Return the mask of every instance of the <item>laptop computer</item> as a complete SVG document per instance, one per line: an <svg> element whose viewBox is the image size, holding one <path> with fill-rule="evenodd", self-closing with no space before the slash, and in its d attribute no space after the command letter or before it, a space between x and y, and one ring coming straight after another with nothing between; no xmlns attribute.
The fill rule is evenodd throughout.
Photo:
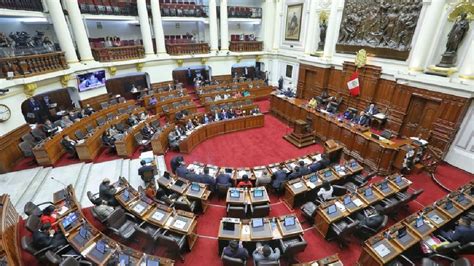
<svg viewBox="0 0 474 266"><path fill-rule="evenodd" d="M402 228L398 229L397 234L397 238L400 239L404 237L406 234L407 236L407 228L405 227L400 227Z"/></svg>
<svg viewBox="0 0 474 266"><path fill-rule="evenodd" d="M370 187L366 189L364 193L365 196L367 197L371 197L373 194L372 187L371 189Z"/></svg>
<svg viewBox="0 0 474 266"><path fill-rule="evenodd" d="M160 265L159 261L151 258L147 258L146 262L146 266L158 266Z"/></svg>
<svg viewBox="0 0 474 266"><path fill-rule="evenodd" d="M234 231L235 229L235 223L231 222L228 222L224 221L223 224L223 229L229 231Z"/></svg>
<svg viewBox="0 0 474 266"><path fill-rule="evenodd" d="M252 227L255 228L262 227L264 225L263 220L263 218L253 218L252 221Z"/></svg>
<svg viewBox="0 0 474 266"><path fill-rule="evenodd" d="M327 210L327 214L332 215L330 214L336 213L337 209L336 205L334 204L332 205L330 205Z"/></svg>
<svg viewBox="0 0 474 266"><path fill-rule="evenodd" d="M284 218L284 226L291 226L295 225L295 217L293 216L288 216Z"/></svg>
<svg viewBox="0 0 474 266"><path fill-rule="evenodd" d="M198 192L200 191L200 187L199 184L195 183L192 183L191 188L192 191Z"/></svg>
<svg viewBox="0 0 474 266"><path fill-rule="evenodd" d="M106 250L106 246L104 241L102 240L101 240L97 242L95 247L97 251L103 254L105 254Z"/></svg>

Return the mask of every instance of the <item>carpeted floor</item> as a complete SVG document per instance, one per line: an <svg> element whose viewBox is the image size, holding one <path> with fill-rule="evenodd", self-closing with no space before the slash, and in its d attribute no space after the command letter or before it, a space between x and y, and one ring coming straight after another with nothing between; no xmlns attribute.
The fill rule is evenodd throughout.
<svg viewBox="0 0 474 266"><path fill-rule="evenodd" d="M241 167L250 167L278 162L305 155L309 153L324 151L320 145L315 145L302 149L298 149L284 140L282 136L290 132L290 128L272 116L265 114L265 127L223 135L207 140L195 148L190 154L184 155L186 162L198 161L204 163L208 163L220 166ZM219 221L225 216L225 201L212 197L208 210L203 214L199 215L197 230L199 237L192 251L186 254L184 263L177 262L176 265L222 265L218 253L218 243L217 238ZM337 252L345 265L355 265L361 252L361 247L358 240L354 238L348 248L341 250L335 242L329 242L324 239L308 224L304 222L303 226L305 230L304 237L308 244L307 250L296 257L301 261L310 261L333 254ZM447 193L437 186L426 173L407 176L413 182L412 189L424 189L424 193L415 202L411 202L407 209L402 210L397 221L444 196ZM446 164L442 164L438 169L438 176L443 183L450 188L454 189L474 179L473 175ZM270 216L279 216L294 212L299 217L300 221L304 221L299 210L291 211L277 196L271 195L271 211ZM38 265L32 257L23 252L23 261L30 266ZM141 241L137 244L132 244L132 247L145 250L147 243ZM171 158L178 154L174 152L168 152L165 157L168 166ZM89 220L100 227L90 214L86 208L85 213ZM27 234L21 222L19 236ZM163 255L159 247L156 254Z"/></svg>

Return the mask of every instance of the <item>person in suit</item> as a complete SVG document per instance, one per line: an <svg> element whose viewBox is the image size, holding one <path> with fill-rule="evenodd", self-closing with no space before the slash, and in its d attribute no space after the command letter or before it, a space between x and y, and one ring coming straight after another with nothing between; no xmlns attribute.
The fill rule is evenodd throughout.
<svg viewBox="0 0 474 266"><path fill-rule="evenodd" d="M176 171L176 175L179 177L186 178L186 177L188 173L188 168L187 170L185 163L184 165L184 161L182 162L179 163L181 164L177 167Z"/></svg>
<svg viewBox="0 0 474 266"><path fill-rule="evenodd" d="M352 120L354 117L354 112L352 110L348 109L344 112L343 116L344 118L344 119L348 120Z"/></svg>
<svg viewBox="0 0 474 266"><path fill-rule="evenodd" d="M310 173L310 169L305 164L303 160L299 161L299 165L300 171L299 169L301 176L302 176L306 175Z"/></svg>
<svg viewBox="0 0 474 266"><path fill-rule="evenodd" d="M69 136L70 135L65 134L63 137L62 141L61 139L61 144L67 152L74 156L78 155L77 154L75 147L77 143L76 141L71 139Z"/></svg>
<svg viewBox="0 0 474 266"><path fill-rule="evenodd" d="M105 146L114 147L115 147L115 141L114 137L111 136L108 130L106 130L102 135L101 139Z"/></svg>
<svg viewBox="0 0 474 266"><path fill-rule="evenodd" d="M202 124L206 124L210 123L210 118L206 115L208 114L204 114L203 118L202 119Z"/></svg>
<svg viewBox="0 0 474 266"><path fill-rule="evenodd" d="M50 120L48 118L43 125L42 130L43 128L43 130L47 136L51 136L55 134L57 132L58 128L54 126Z"/></svg>
<svg viewBox="0 0 474 266"><path fill-rule="evenodd" d="M441 231L441 235L445 238L450 241L458 241L462 245L470 242L474 242L474 226L473 226L470 218L466 216L462 216L458 221L458 225L453 229L455 230L447 231Z"/></svg>
<svg viewBox="0 0 474 266"><path fill-rule="evenodd" d="M230 120L231 119L236 117L236 115L233 109L231 107L227 112L227 116Z"/></svg>
<svg viewBox="0 0 474 266"><path fill-rule="evenodd" d="M190 68L187 69L187 75L186 73L188 81L189 84L193 84L193 76L192 72Z"/></svg>
<svg viewBox="0 0 474 266"><path fill-rule="evenodd" d="M214 189L216 182L216 180L211 176L210 176L209 172L209 168L208 167L204 167L203 172L204 173L200 175L200 182L206 184L212 190Z"/></svg>
<svg viewBox="0 0 474 266"><path fill-rule="evenodd" d="M256 243L256 248L252 254L255 264L258 265L258 262L263 261L278 261L280 258L280 252L279 248L275 248L275 250L274 250L268 245L263 245L259 242Z"/></svg>
<svg viewBox="0 0 474 266"><path fill-rule="evenodd" d="M181 128L177 125L175 125L175 129L173 131L177 137L181 137L185 135L185 134Z"/></svg>
<svg viewBox="0 0 474 266"><path fill-rule="evenodd" d="M202 124L201 123L201 122L198 116L196 115L195 115L192 121L194 126L196 127Z"/></svg>
<svg viewBox="0 0 474 266"><path fill-rule="evenodd" d="M116 190L114 186L110 184L110 180L108 178L104 178L99 187L99 198L108 203L106 204L114 207L119 205L114 196L115 196Z"/></svg>
<svg viewBox="0 0 474 266"><path fill-rule="evenodd" d="M144 127L141 129L141 133L142 133L144 139L149 140L151 140L154 134L154 130L153 129L149 124L150 123L145 123Z"/></svg>
<svg viewBox="0 0 474 266"><path fill-rule="evenodd" d="M62 125L64 126L62 126L63 128L68 127L74 124L73 123L73 122L68 115L64 115L61 119Z"/></svg>
<svg viewBox="0 0 474 266"><path fill-rule="evenodd" d="M276 189L281 189L284 182L285 182L288 180L287 173L284 169L284 165L280 163L279 168L273 175L273 178L272 187Z"/></svg>
<svg viewBox="0 0 474 266"><path fill-rule="evenodd" d="M88 116L89 116L95 112L95 110L89 105L91 104L87 104L84 110L85 114Z"/></svg>
<svg viewBox="0 0 474 266"><path fill-rule="evenodd" d="M256 186L266 186L266 185L271 183L272 181L272 179L268 172L265 170L261 173L263 174L259 177L256 177Z"/></svg>
<svg viewBox="0 0 474 266"><path fill-rule="evenodd" d="M380 112L378 110L375 105L376 104L371 103L365 110L365 114L370 117L371 117L376 114Z"/></svg>
<svg viewBox="0 0 474 266"><path fill-rule="evenodd" d="M321 200L326 201L332 198L334 190L330 183L327 180L323 181L323 182L321 187L317 193L318 198L323 199Z"/></svg>
<svg viewBox="0 0 474 266"><path fill-rule="evenodd" d="M354 117L352 120L352 122L358 125L364 126L368 126L370 121L369 122L369 118L365 115L364 111L361 111L359 115L359 116Z"/></svg>
<svg viewBox="0 0 474 266"><path fill-rule="evenodd" d="M330 165L330 161L328 156L326 155L328 154L322 154L321 156L321 160L313 163L310 166L309 164L309 169L311 173L314 173L329 166Z"/></svg>
<svg viewBox="0 0 474 266"><path fill-rule="evenodd" d="M52 247L52 249L56 249L67 244L67 242L63 235L60 233L54 233L54 232L51 228L51 223L43 223L40 228L32 233L32 243L35 248L39 250L48 247Z"/></svg>
<svg viewBox="0 0 474 266"><path fill-rule="evenodd" d="M168 139L170 148L173 150L179 150L179 145L180 137L176 135L176 134L174 130L168 134Z"/></svg>
<svg viewBox="0 0 474 266"><path fill-rule="evenodd" d="M173 174L176 174L176 170L181 163L182 162L184 162L184 159L182 155L176 155L178 156L174 156L170 161L170 163L171 169Z"/></svg>
<svg viewBox="0 0 474 266"><path fill-rule="evenodd" d="M213 115L212 117L213 121L219 121L221 120L219 112L216 110L215 110Z"/></svg>
<svg viewBox="0 0 474 266"><path fill-rule="evenodd" d="M186 131L190 131L194 129L194 125L191 119L190 118L186 124L185 129L186 127Z"/></svg>
<svg viewBox="0 0 474 266"><path fill-rule="evenodd" d="M41 105L39 101L37 101L34 97L30 97L28 102L29 112L34 114L35 121L38 123L40 123L42 122L41 111Z"/></svg>
<svg viewBox="0 0 474 266"><path fill-rule="evenodd" d="M288 175L288 179L291 180L301 177L300 167L299 166L295 166L292 172Z"/></svg>
<svg viewBox="0 0 474 266"><path fill-rule="evenodd" d="M146 186L149 183L154 183L153 173L151 176L152 176L150 179L150 175L147 175L147 173L151 172L152 174L154 171L154 170L153 166L147 164L145 160L141 160L140 162L141 166L138 170L138 174L144 182Z"/></svg>
<svg viewBox="0 0 474 266"><path fill-rule="evenodd" d="M228 246L224 248L223 253L225 255L232 258L236 258L240 259L244 261L249 257L249 253L248 252L240 243L235 240L231 240Z"/></svg>
<svg viewBox="0 0 474 266"><path fill-rule="evenodd" d="M216 185L221 185L229 187L231 187L232 183L232 179L230 173L228 173L232 171L231 169L220 169L219 173L216 177Z"/></svg>
<svg viewBox="0 0 474 266"><path fill-rule="evenodd" d="M223 120L227 120L229 117L228 118L226 110L222 109L220 115L220 119Z"/></svg>
<svg viewBox="0 0 474 266"><path fill-rule="evenodd" d="M131 114L127 120L127 124L131 127L137 124L138 124L138 119L136 115L135 114Z"/></svg>
<svg viewBox="0 0 474 266"><path fill-rule="evenodd" d="M201 175L197 174L193 168L192 168L188 170L187 171L184 178L191 182L203 183L202 180Z"/></svg>
<svg viewBox="0 0 474 266"><path fill-rule="evenodd" d="M245 188L249 188L253 187L253 186L250 180L249 179L248 175L244 174L242 177L242 179L237 185L238 188L245 187Z"/></svg>

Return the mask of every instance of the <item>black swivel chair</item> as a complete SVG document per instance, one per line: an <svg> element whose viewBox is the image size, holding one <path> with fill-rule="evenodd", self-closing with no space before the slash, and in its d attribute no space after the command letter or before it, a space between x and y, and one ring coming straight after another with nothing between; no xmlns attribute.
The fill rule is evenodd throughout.
<svg viewBox="0 0 474 266"><path fill-rule="evenodd" d="M224 198L225 198L228 192L228 190L230 186L231 185L217 184L216 183L216 187L217 195L219 199Z"/></svg>
<svg viewBox="0 0 474 266"><path fill-rule="evenodd" d="M450 265L453 266L471 266L472 264L470 260L466 258L460 258L456 260L454 259L448 258L444 258L452 263L448 264ZM430 258L423 258L422 261L421 265L424 266L438 266L447 265L445 264L441 264Z"/></svg>
<svg viewBox="0 0 474 266"><path fill-rule="evenodd" d="M223 266L245 266L247 263L247 261L239 258L234 258L224 255L221 256L221 257L223 264Z"/></svg>
<svg viewBox="0 0 474 266"><path fill-rule="evenodd" d="M348 217L347 218L332 224L331 227L335 235L334 239L336 239L338 243L340 248L346 247L349 242L348 238L355 230L357 230L359 223L359 221L351 219L352 218Z"/></svg>
<svg viewBox="0 0 474 266"><path fill-rule="evenodd" d="M137 132L134 136L135 140L139 146L141 146L146 149L148 147L151 145L151 140L146 140L142 137L144 136L139 132Z"/></svg>
<svg viewBox="0 0 474 266"><path fill-rule="evenodd" d="M302 252L306 249L307 245L307 243L301 235L285 239L281 239L279 240L280 244L280 246L283 256L287 259L289 264L291 264L297 261L295 257L297 254Z"/></svg>
<svg viewBox="0 0 474 266"><path fill-rule="evenodd" d="M41 221L39 217L40 216L33 215L31 215L26 219L25 226L27 229L28 230L33 233L34 232L40 229L42 225Z"/></svg>
<svg viewBox="0 0 474 266"><path fill-rule="evenodd" d="M355 235L364 240L365 240L376 234L377 232L386 226L388 221L388 217L387 215L383 215L383 220L381 224L376 228L373 228L368 226L364 224L359 223L359 225L357 228L356 233Z"/></svg>
<svg viewBox="0 0 474 266"><path fill-rule="evenodd" d="M190 201L190 203L185 202L178 200L177 199L174 203L174 207L178 210L182 210L188 212L194 213L197 208L197 205L195 201Z"/></svg>
<svg viewBox="0 0 474 266"><path fill-rule="evenodd" d="M117 208L107 219L106 224L107 222L107 228L115 234L121 238L126 241L130 241L133 237L136 232L139 231L137 224L135 222L135 218L132 214L127 213L121 208Z"/></svg>
<svg viewBox="0 0 474 266"><path fill-rule="evenodd" d="M275 261L271 261L263 260L258 262L254 265L257 266L278 266L280 265L280 261L279 260Z"/></svg>
<svg viewBox="0 0 474 266"><path fill-rule="evenodd" d="M75 137L79 140L81 140L85 138L85 134L82 132L83 131L79 129L75 131Z"/></svg>
<svg viewBox="0 0 474 266"><path fill-rule="evenodd" d="M227 217L231 217L243 219L246 218L247 214L247 205L234 205L228 204L227 207Z"/></svg>
<svg viewBox="0 0 474 266"><path fill-rule="evenodd" d="M264 217L268 216L270 211L270 206L267 202L267 204L261 205L255 205L257 206L250 205L251 213L253 218Z"/></svg>
<svg viewBox="0 0 474 266"><path fill-rule="evenodd" d="M314 202L309 201L309 202L306 203L302 205L300 209L301 209L303 216L309 224L313 224L314 222L314 218L316 214L316 211L319 205Z"/></svg>
<svg viewBox="0 0 474 266"><path fill-rule="evenodd" d="M29 142L25 141L22 142L18 144L18 146L20 149L24 157L28 158L32 158L34 157L33 150L33 144Z"/></svg>
<svg viewBox="0 0 474 266"><path fill-rule="evenodd" d="M158 240L160 244L161 245L165 247L166 247L167 251L172 257L173 258L177 258L179 257L182 262L184 262L184 258L182 254L182 252L184 249L186 245L186 235L183 235L175 233L169 231L165 231L163 234L159 235Z"/></svg>
<svg viewBox="0 0 474 266"><path fill-rule="evenodd" d="M46 205L53 205L53 203L51 202L45 202L38 204L36 204L32 202L27 202L24 207L24 213L29 216L32 215L34 215L38 217L42 215L42 211L40 207L40 206L48 204Z"/></svg>

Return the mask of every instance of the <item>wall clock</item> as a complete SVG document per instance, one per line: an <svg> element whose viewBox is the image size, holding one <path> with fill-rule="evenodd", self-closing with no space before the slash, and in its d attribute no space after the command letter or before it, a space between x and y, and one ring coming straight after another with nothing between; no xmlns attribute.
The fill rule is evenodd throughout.
<svg viewBox="0 0 474 266"><path fill-rule="evenodd" d="M3 104L0 104L0 122L4 122L10 119L11 115L11 111L9 107Z"/></svg>

